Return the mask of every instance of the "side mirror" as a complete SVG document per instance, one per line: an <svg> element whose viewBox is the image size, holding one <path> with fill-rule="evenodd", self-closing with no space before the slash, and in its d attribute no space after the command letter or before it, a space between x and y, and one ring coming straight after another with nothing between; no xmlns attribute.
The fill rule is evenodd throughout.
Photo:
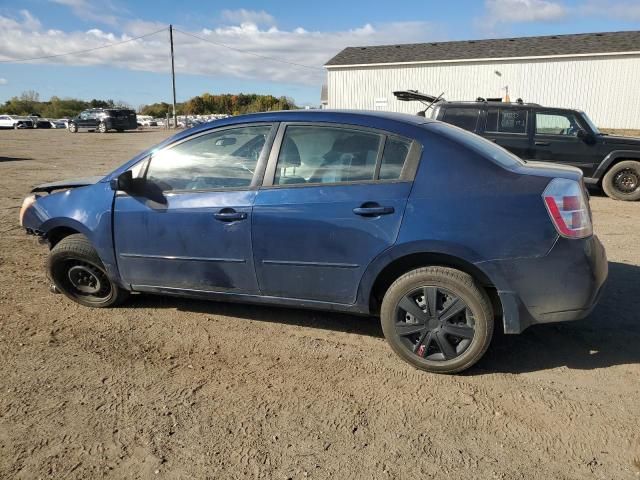
<svg viewBox="0 0 640 480"><path fill-rule="evenodd" d="M111 189L115 191L123 191L129 193L136 193L140 191L143 184L145 180L142 178L134 178L132 170L127 170L119 175L117 178L111 179L110 184Z"/></svg>
<svg viewBox="0 0 640 480"><path fill-rule="evenodd" d="M588 144L593 144L595 140L594 136L590 133L583 129L579 129L577 133L577 137L581 139L584 142Z"/></svg>

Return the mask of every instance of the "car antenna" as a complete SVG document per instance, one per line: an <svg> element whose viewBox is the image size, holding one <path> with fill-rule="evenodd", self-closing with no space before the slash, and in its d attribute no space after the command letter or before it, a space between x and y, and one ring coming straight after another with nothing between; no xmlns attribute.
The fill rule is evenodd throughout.
<svg viewBox="0 0 640 480"><path fill-rule="evenodd" d="M420 116L425 117L427 112L436 102L442 98L445 92L443 90L434 100L428 104L424 110L418 112L417 115Z"/></svg>

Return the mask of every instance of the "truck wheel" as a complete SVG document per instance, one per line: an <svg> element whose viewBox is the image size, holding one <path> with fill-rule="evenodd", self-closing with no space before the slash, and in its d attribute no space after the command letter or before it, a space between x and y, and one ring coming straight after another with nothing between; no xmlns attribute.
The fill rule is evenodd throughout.
<svg viewBox="0 0 640 480"><path fill-rule="evenodd" d="M76 124L74 123L70 123L68 126L68 130L72 133L77 133L78 129Z"/></svg>
<svg viewBox="0 0 640 480"><path fill-rule="evenodd" d="M81 234L73 234L61 240L49 253L47 264L48 275L58 290L72 300L84 306L104 308L114 306L122 302L129 296L129 292L120 288L110 280L97 253L87 238Z"/></svg>
<svg viewBox="0 0 640 480"><path fill-rule="evenodd" d="M471 276L455 269L442 267L425 267L408 272L397 279L387 291L382 302L381 321L385 337L396 354L416 368L435 373L457 373L469 368L483 356L491 341L494 325L493 309L486 292L475 283Z"/></svg>
<svg viewBox="0 0 640 480"><path fill-rule="evenodd" d="M633 201L640 200L640 162L631 160L626 160L615 164L605 175L602 182L603 189L608 196L614 199L628 201Z"/></svg>
<svg viewBox="0 0 640 480"><path fill-rule="evenodd" d="M103 122L99 123L97 130L99 133L106 133L107 131L107 127L105 123Z"/></svg>

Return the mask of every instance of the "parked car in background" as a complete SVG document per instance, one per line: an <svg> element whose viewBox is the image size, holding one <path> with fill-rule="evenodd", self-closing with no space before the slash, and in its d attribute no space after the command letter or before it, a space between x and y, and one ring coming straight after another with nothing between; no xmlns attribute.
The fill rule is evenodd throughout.
<svg viewBox="0 0 640 480"><path fill-rule="evenodd" d="M33 123L33 128L52 128L52 125L49 119L41 117L41 115L33 113L28 116L28 117Z"/></svg>
<svg viewBox="0 0 640 480"><path fill-rule="evenodd" d="M149 127L154 126L158 126L158 124L156 120L152 117L148 115L137 115L137 120L139 125L142 126Z"/></svg>
<svg viewBox="0 0 640 480"><path fill-rule="evenodd" d="M432 118L449 123L482 136L507 149L525 160L541 161L574 166L582 170L587 184L600 186L609 197L619 200L640 200L640 138L614 136L601 133L585 112L573 109L546 107L534 103L489 101L482 99L471 102L458 102L438 100L431 96L412 91L393 92L400 100L415 100L432 104L426 114Z"/></svg>
<svg viewBox="0 0 640 480"><path fill-rule="evenodd" d="M33 128L33 121L29 118L12 115L0 115L0 128L12 128L16 129L25 128Z"/></svg>
<svg viewBox="0 0 640 480"><path fill-rule="evenodd" d="M111 130L115 130L119 132L126 130L133 130L138 128L137 120L135 111L128 109L111 108L107 109L97 108L95 109L88 109L83 111L78 115L69 121L68 128L70 132L75 133L82 129L96 131L100 133L105 133Z"/></svg>
<svg viewBox="0 0 640 480"><path fill-rule="evenodd" d="M68 128L68 119L57 119L53 120L50 120L50 121L52 128L60 129L64 129Z"/></svg>
<svg viewBox="0 0 640 480"><path fill-rule="evenodd" d="M123 302L131 291L380 315L385 338L399 356L419 369L445 373L460 372L477 362L488 348L497 318L507 333L519 333L532 324L584 318L595 305L608 272L605 251L592 230L591 214L581 172L573 167L526 163L493 143L451 125L415 116L366 112L296 110L241 116L204 124L178 134L139 155L106 176L51 183L34 188L21 207L20 222L27 232L45 238L51 247L47 271L57 290L84 306L107 307Z"/></svg>

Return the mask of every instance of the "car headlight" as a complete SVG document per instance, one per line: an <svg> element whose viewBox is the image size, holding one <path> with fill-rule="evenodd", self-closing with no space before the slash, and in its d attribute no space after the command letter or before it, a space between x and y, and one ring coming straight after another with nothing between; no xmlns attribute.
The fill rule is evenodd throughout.
<svg viewBox="0 0 640 480"><path fill-rule="evenodd" d="M36 195L31 195L27 197L24 200L20 209L19 215L20 225L23 226L23 219L26 212L37 200L39 197Z"/></svg>

